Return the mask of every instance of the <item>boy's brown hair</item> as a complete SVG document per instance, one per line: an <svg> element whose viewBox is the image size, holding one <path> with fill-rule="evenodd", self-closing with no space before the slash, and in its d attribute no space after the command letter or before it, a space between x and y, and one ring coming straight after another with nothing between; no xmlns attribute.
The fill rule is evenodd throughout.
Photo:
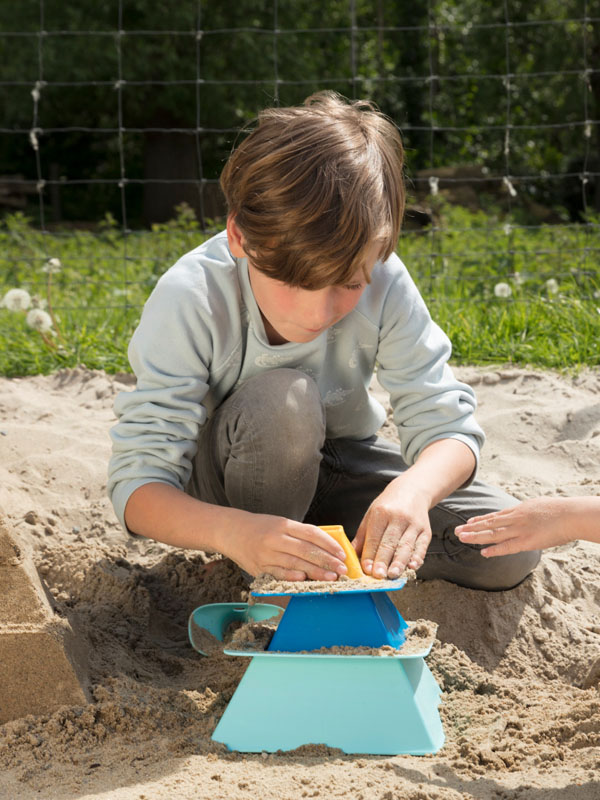
<svg viewBox="0 0 600 800"><path fill-rule="evenodd" d="M314 290L328 285L348 283L357 270L366 269L365 250L374 242L381 242L381 259L387 259L397 244L404 208L403 149L396 125L367 101L349 101L328 90L308 97L302 106L266 109L259 114L257 126L232 153L221 175L221 183L229 208L244 238L245 250L255 267L270 277L291 285Z"/></svg>

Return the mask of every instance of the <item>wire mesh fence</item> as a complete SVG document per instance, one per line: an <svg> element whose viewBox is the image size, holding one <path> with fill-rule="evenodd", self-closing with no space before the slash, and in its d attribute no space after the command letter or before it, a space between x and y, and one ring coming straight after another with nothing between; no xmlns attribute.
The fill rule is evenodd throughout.
<svg viewBox="0 0 600 800"><path fill-rule="evenodd" d="M1 291L17 286L26 289L40 305L49 302L64 326L105 332L122 349L114 330L130 331L154 282L175 259L221 225L225 210L218 186L219 173L239 134L265 105L296 105L316 90L333 89L350 98L370 98L399 125L406 148L408 208L399 251L434 311L448 317L466 305L504 301L529 303L566 297L583 304L593 317L600 302L598 272L600 193L600 13L592 0L517 1L385 0L323 2L268 0L240 0L235 4L182 0L175 7L138 0L105 0L94 5L25 0L0 4L0 102L4 111L0 129ZM42 268L50 258L60 258L61 270L49 278Z"/></svg>

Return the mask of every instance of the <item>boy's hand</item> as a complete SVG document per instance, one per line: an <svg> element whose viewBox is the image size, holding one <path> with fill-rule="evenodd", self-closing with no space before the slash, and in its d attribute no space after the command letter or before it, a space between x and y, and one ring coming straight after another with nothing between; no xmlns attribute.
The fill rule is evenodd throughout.
<svg viewBox="0 0 600 800"><path fill-rule="evenodd" d="M412 569L417 569L422 565L432 535L429 520L429 498L404 485L401 477L389 484L383 492L373 501L360 525L353 543L357 551L361 556L361 564L364 572L380 579L388 578L394 579L400 576L407 566Z"/></svg>
<svg viewBox="0 0 600 800"><path fill-rule="evenodd" d="M358 553L362 553L361 561L364 572L374 577L395 579L408 567L416 570L422 565L432 536L429 518L429 509L457 488L465 483L472 474L476 465L475 456L467 444L455 439L439 439L425 447L413 465L387 485L385 489L372 503L360 525L353 543Z"/></svg>
<svg viewBox="0 0 600 800"><path fill-rule="evenodd" d="M347 572L344 552L339 544L320 528L281 517L262 514L248 514L243 526L236 527L223 544L222 552L233 560L243 569L254 576L267 573L280 580L292 581L313 580L335 581L339 576Z"/></svg>

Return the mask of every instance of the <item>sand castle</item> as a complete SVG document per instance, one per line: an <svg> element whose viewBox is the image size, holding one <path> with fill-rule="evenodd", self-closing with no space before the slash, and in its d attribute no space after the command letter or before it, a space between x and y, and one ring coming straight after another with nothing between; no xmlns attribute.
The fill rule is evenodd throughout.
<svg viewBox="0 0 600 800"><path fill-rule="evenodd" d="M85 655L69 622L57 613L50 595L38 574L26 547L4 521L0 520L0 586L3 590L0 611L0 724L31 714L40 714L54 711L63 705L83 704L88 701Z"/></svg>

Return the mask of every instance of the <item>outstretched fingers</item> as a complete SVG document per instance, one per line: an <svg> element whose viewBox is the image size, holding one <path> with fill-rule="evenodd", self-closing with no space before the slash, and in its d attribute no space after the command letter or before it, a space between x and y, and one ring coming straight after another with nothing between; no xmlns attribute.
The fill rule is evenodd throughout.
<svg viewBox="0 0 600 800"><path fill-rule="evenodd" d="M457 527L456 534L461 542L478 546L489 545L481 550L481 555L487 558L491 557L515 554L529 548L524 543L522 533L515 525L506 525L505 514L500 512L487 519L483 518L478 521Z"/></svg>
<svg viewBox="0 0 600 800"><path fill-rule="evenodd" d="M426 531L422 531L417 537L413 553L408 563L409 569L418 570L423 565L431 537Z"/></svg>
<svg viewBox="0 0 600 800"><path fill-rule="evenodd" d="M380 579L388 578L394 579L400 576L408 565L414 570L421 566L424 560L430 537L427 532L410 524L406 529L402 531L394 526L388 526L379 540L374 536L368 536L365 541L361 560L364 572Z"/></svg>
<svg viewBox="0 0 600 800"><path fill-rule="evenodd" d="M504 556L519 553L524 549L522 543L516 538L511 538L490 547L487 547L481 550L481 555L487 558L489 557Z"/></svg>
<svg viewBox="0 0 600 800"><path fill-rule="evenodd" d="M513 514L514 508L510 508L499 511L491 512L487 514L471 517L467 522L462 525L457 527L455 531L481 531L493 529L506 524L506 517Z"/></svg>
<svg viewBox="0 0 600 800"><path fill-rule="evenodd" d="M386 571L381 570L382 574L377 574L377 577L385 577L387 571L387 576L392 579L399 577L405 569L414 555L419 533L416 529L411 526L406 529L397 545L395 546L391 561ZM380 563L378 550L378 554L374 571Z"/></svg>

